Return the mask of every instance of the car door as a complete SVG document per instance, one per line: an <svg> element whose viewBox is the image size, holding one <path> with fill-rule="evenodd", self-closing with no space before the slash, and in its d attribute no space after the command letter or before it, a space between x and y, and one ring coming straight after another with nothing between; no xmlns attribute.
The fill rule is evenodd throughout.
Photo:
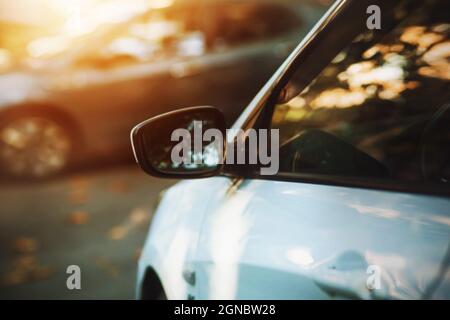
<svg viewBox="0 0 450 320"><path fill-rule="evenodd" d="M328 45L332 56L328 62L308 60L310 68L323 67L305 84L305 74L315 74L308 66L297 61L296 70L289 69L279 88L274 90L275 99L268 99L259 118L268 120L266 127L279 130L281 146L279 174L269 177L254 172L235 179L215 178L225 189L211 200L201 232L197 253L198 297L216 299L273 299L380 298L395 299L448 298L450 294L450 281L448 277L450 230L449 170L450 166L448 148L450 137L448 126L450 103L448 75L438 71L448 67L448 61L443 57L449 44L448 17L448 2L433 1L408 7L401 1L394 5L380 0L383 12L409 11L407 17L392 20L392 27L374 37L371 31L364 30L353 36L354 42ZM424 37L436 40L423 44Z"/></svg>
<svg viewBox="0 0 450 320"><path fill-rule="evenodd" d="M198 282L199 298L216 299L312 299L341 298L386 298L417 299L423 297L439 272L448 245L450 228L448 210L450 203L448 199L384 191L366 190L292 182L252 180L243 182L220 200L220 204L210 209L199 241L198 266ZM447 279L436 298L449 298L449 283ZM379 275L380 285L378 290L368 290L367 283Z"/></svg>

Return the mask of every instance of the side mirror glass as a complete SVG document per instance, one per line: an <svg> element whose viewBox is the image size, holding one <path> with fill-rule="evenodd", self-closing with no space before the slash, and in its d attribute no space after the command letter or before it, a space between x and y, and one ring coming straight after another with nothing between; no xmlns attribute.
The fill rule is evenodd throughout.
<svg viewBox="0 0 450 320"><path fill-rule="evenodd" d="M212 176L218 173L222 168L225 151L225 119L223 115L218 109L211 107L193 107L170 112L145 121L134 128L131 135L134 154L137 161L143 170L152 176L170 178L200 178Z"/></svg>

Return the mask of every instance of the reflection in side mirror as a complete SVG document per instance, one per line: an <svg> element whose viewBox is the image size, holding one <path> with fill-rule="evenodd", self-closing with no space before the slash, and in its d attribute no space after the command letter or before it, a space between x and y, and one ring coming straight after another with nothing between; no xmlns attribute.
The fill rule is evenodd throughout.
<svg viewBox="0 0 450 320"><path fill-rule="evenodd" d="M140 124L133 129L131 135L134 154L137 161L145 172L153 176L171 178L200 178L212 176L218 173L222 168L225 151L225 119L223 115L218 109L211 107L194 107L175 111L155 117Z"/></svg>

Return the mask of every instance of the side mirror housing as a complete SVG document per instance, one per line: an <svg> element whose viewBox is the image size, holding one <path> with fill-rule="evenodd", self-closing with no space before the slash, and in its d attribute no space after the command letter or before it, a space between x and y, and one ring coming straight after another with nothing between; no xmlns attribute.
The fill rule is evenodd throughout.
<svg viewBox="0 0 450 320"><path fill-rule="evenodd" d="M219 173L222 169L224 163L226 131L225 117L219 110L213 107L192 107L170 112L150 119L138 125L132 130L131 137L134 155L141 168L148 174L154 177L187 179L211 177Z"/></svg>

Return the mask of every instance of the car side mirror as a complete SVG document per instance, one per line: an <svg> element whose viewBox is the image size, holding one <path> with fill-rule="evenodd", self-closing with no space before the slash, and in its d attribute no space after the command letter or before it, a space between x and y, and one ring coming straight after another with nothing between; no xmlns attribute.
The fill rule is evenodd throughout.
<svg viewBox="0 0 450 320"><path fill-rule="evenodd" d="M138 125L132 130L131 137L133 149L136 160L142 169L148 174L156 177L189 179L196 178L201 178L213 176L220 172L224 163L226 130L225 118L221 111L213 107L193 107L170 112L150 119Z"/></svg>

